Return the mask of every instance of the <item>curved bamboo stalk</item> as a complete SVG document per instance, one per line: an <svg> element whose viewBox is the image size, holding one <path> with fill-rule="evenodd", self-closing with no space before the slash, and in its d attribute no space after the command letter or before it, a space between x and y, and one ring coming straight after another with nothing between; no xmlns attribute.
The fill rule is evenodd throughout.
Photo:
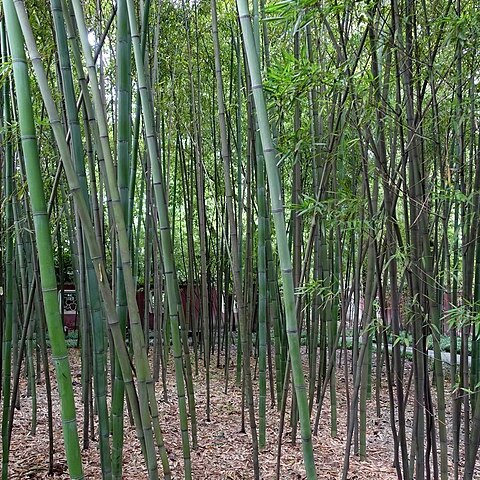
<svg viewBox="0 0 480 480"><path fill-rule="evenodd" d="M283 286L283 298L285 309L287 335L294 383L301 429L302 442L307 478L312 479L316 478L315 466L311 436L311 429L307 395L300 353L300 346L296 315L292 270L291 261L287 238L281 187L277 163L276 152L272 139L262 85L259 59L256 51L248 4L245 0L237 0L237 4L251 80L254 99L265 159L273 216L274 220L282 274Z"/></svg>
<svg viewBox="0 0 480 480"><path fill-rule="evenodd" d="M87 271L91 313L93 347L94 351L94 383L99 422L100 450L102 469L104 479L111 479L111 464L108 425L108 414L106 398L106 378L103 319L99 294L92 263L87 250L85 254L85 263ZM70 61L68 51L67 35L63 18L61 0L51 0L51 5L59 54L59 60L62 77L62 85L64 93L69 129L71 135L72 149L75 165L85 202L88 204L88 193L80 126L78 116ZM78 237L78 242L84 242L81 233ZM88 315L83 321L88 322ZM83 287L78 291L84 291Z"/></svg>
<svg viewBox="0 0 480 480"><path fill-rule="evenodd" d="M122 373L128 394L137 431L137 435L143 445L144 439L139 404L134 385L129 357L119 326L119 322L105 267L102 260L102 253L97 241L96 234L91 224L88 209L83 198L77 176L74 169L70 153L63 130L48 84L46 76L29 22L23 1L19 0L15 4L36 76L60 153L69 185L84 227L85 236L94 265L99 287L103 298L109 324L111 330L115 348L119 353L121 364ZM150 476L155 479L158 475L150 463ZM163 462L166 455L162 442L160 450ZM151 434L151 430L146 430Z"/></svg>
<svg viewBox="0 0 480 480"><path fill-rule="evenodd" d="M154 431L158 447L164 444L158 418L158 412L153 385L153 381L148 362L145 345L144 333L141 325L136 296L130 256L130 250L125 218L126 214L122 208L113 158L109 143L108 129L103 99L90 46L88 40L88 33L80 1L74 0L72 4L79 32L79 36L89 75L93 100L95 106L99 138L98 148L102 150L107 182L107 193L110 198L111 209L115 223L119 250L128 308L135 364L138 383L139 403L145 442L148 468L152 478L156 477L157 465L153 436ZM166 467L166 456L164 451L161 459Z"/></svg>
<svg viewBox="0 0 480 480"><path fill-rule="evenodd" d="M159 216L160 234L167 291L168 306L172 330L173 352L175 360L175 370L180 417L180 422L184 460L184 474L186 479L191 479L191 469L190 446L188 435L188 421L186 405L185 386L183 376L183 366L182 347L179 329L179 292L176 277L169 220L163 176L154 126L154 119L150 93L146 76L144 58L142 54L134 5L132 0L127 0L128 14L136 67L139 90L142 106L148 152L150 157L155 198Z"/></svg>
<svg viewBox="0 0 480 480"><path fill-rule="evenodd" d="M7 29L13 60L13 67L18 103L20 127L22 134L22 144L25 160L25 164L36 233L45 312L52 350L52 357L55 365L60 396L66 456L71 478L76 479L83 479L83 473L75 412L75 407L69 363L58 303L56 279L51 240L38 152L28 73L22 32L17 14L12 0L7 0L3 3Z"/></svg>

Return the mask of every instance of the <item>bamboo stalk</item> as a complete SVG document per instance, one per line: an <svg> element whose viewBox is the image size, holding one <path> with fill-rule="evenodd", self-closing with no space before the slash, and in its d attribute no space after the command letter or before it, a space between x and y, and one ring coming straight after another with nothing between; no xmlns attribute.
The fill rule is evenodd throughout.
<svg viewBox="0 0 480 480"><path fill-rule="evenodd" d="M237 5L251 78L256 110L266 164L267 175L270 191L270 195L281 267L283 284L283 299L285 308L287 336L300 421L303 451L307 478L312 479L316 478L314 458L311 437L311 429L308 402L301 360L299 339L296 316L292 270L282 200L281 187L277 164L276 151L272 141L262 84L259 60L256 51L248 5L245 0L237 0Z"/></svg>

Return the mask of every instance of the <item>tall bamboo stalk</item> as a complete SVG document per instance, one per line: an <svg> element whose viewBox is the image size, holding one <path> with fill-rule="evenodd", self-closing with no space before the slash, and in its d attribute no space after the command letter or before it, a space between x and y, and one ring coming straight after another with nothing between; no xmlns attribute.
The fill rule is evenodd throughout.
<svg viewBox="0 0 480 480"><path fill-rule="evenodd" d="M30 194L38 250L44 307L56 372L61 404L63 429L66 455L71 479L83 479L83 473L75 413L75 407L70 369L58 302L56 279L49 225L38 151L30 89L30 83L23 41L23 37L16 11L12 0L7 0L3 3L8 36L13 62L14 78L17 92L18 110L27 178Z"/></svg>
<svg viewBox="0 0 480 480"><path fill-rule="evenodd" d="M97 236L90 222L88 210L81 192L77 176L74 170L71 157L52 97L47 80L29 23L25 7L23 2L17 1L15 5L21 21L23 32L26 37L29 51L42 95L50 120L57 144L59 148L70 189L74 197L78 212L82 219L85 231L85 236L95 268L98 283L103 299L115 347L118 351L123 375L137 431L142 447L142 452L146 455L140 410L137 396L135 390L129 358L121 332L113 298L102 258L102 253L97 241ZM159 445L163 465L166 477L169 474L167 470L168 462L162 440ZM158 475L150 462L150 476L154 478ZM151 433L151 429L146 431Z"/></svg>
<svg viewBox="0 0 480 480"><path fill-rule="evenodd" d="M237 0L237 5L252 85L257 117L266 164L267 177L270 190L270 196L281 267L283 284L283 300L285 308L287 336L300 421L305 466L308 479L316 478L315 467L311 437L311 428L307 397L300 353L300 345L296 317L294 291L291 261L286 231L281 184L277 164L276 151L273 144L262 85L259 60L257 55L248 6L246 0Z"/></svg>
<svg viewBox="0 0 480 480"><path fill-rule="evenodd" d="M4 176L5 180L6 213L5 218L6 249L5 256L5 316L2 335L2 385L3 401L2 424L2 479L8 478L8 470L10 443L7 433L8 429L9 410L14 407L10 405L12 357L12 333L14 318L13 301L14 297L13 232L13 212L12 208L13 196L13 151L12 138L7 139L5 143ZM2 123L7 133L10 129L12 120L10 98L10 82L7 77L2 89L3 105L3 114ZM1 47L2 61L6 62L8 57L5 20L0 24L1 32Z"/></svg>
<svg viewBox="0 0 480 480"><path fill-rule="evenodd" d="M175 361L175 369L180 417L180 422L184 460L184 474L186 479L191 478L191 469L190 446L188 435L188 422L186 405L185 386L183 375L183 365L182 346L179 329L179 293L172 247L171 234L162 169L155 132L153 110L150 100L151 96L146 77L144 58L142 54L134 5L131 0L127 0L128 14L140 95L144 122L148 153L150 157L154 190L160 225L160 235L166 282L168 303L172 332L173 350Z"/></svg>

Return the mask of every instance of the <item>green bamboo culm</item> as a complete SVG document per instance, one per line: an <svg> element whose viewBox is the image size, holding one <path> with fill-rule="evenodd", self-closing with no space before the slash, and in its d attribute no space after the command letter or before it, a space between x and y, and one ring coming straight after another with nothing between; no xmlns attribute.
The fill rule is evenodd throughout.
<svg viewBox="0 0 480 480"><path fill-rule="evenodd" d="M256 151L257 193L258 217L257 260L258 280L258 353L259 375L259 447L264 448L266 444L266 372L267 330L266 324L267 306L267 274L266 251L267 216L266 201L265 174L265 160L262 149L260 134L257 126L255 137ZM261 59L260 44L259 5L258 0L253 0L253 31L255 42L257 57Z"/></svg>
<svg viewBox="0 0 480 480"><path fill-rule="evenodd" d="M24 48L23 36L14 6L13 0L4 0L4 13L12 58L14 79L17 93L18 115L26 173L32 209L37 246L45 314L51 345L52 357L55 367L61 407L62 422L66 456L70 478L77 480L84 478L82 466L71 376L67 348L64 336L58 301L54 259L42 177L41 172L30 89L29 76Z"/></svg>
<svg viewBox="0 0 480 480"><path fill-rule="evenodd" d="M158 211L161 245L163 257L169 314L170 319L172 340L175 363L175 371L183 451L184 469L184 479L189 480L192 475L191 466L190 445L188 431L188 422L185 387L183 371L184 366L179 325L179 292L175 269L170 225L162 169L154 124L154 118L149 87L146 76L144 59L133 0L127 0L128 15L137 75L137 79L142 109L148 153L150 157L155 199ZM188 357L185 361L189 361Z"/></svg>
<svg viewBox="0 0 480 480"><path fill-rule="evenodd" d="M108 136L108 125L96 70L95 64L88 39L88 31L85 21L83 7L81 2L74 0L72 5L79 33L79 37L88 71L98 127L97 148L102 151L104 160L104 171L107 182L107 194L110 198L111 210L115 222L118 242L118 249L122 263L122 271L129 314L131 337L134 355L134 364L136 372L141 422L149 475L152 480L158 478L158 470L153 433L155 433L155 439L160 450L165 472L168 467L168 461L163 443L163 439L158 418L158 408L156 403L154 390L146 352L144 334L140 320L132 272L129 242L126 228L125 213L122 208L113 158Z"/></svg>
<svg viewBox="0 0 480 480"><path fill-rule="evenodd" d="M111 479L111 464L108 423L108 411L106 397L107 382L105 365L104 340L105 334L104 319L101 307L101 300L93 266L88 249L85 249L85 259L88 281L88 291L90 299L90 307L92 330L95 399L99 422L99 444L103 478L107 480ZM51 0L51 6L59 54L59 60L67 119L71 135L72 151L76 170L80 183L81 190L87 205L89 200L80 125L77 110L71 65L68 50L67 36L63 16L61 0ZM83 242L82 234L78 240Z"/></svg>
<svg viewBox="0 0 480 480"><path fill-rule="evenodd" d="M266 225L268 220L267 216L265 184L265 162L262 154L257 154L257 192L258 214L258 243L257 247L258 253L258 294L259 296L258 309L259 365L259 447L264 448L266 444L266 364L267 342L267 272L266 249Z"/></svg>
<svg viewBox="0 0 480 480"><path fill-rule="evenodd" d="M26 37L27 46L39 87L61 157L69 187L84 228L84 236L89 249L94 268L111 332L115 350L119 352L122 374L130 404L138 437L142 446L142 452L146 458L146 452L138 396L136 392L129 355L119 327L119 322L105 266L102 260L102 254L90 217L89 212L80 188L78 177L74 169L69 147L66 141L65 134L49 87L47 77L41 61L23 0L16 0L15 6L23 33ZM70 39L72 36L73 28L70 16L66 14L65 18ZM91 114L93 110L87 94L84 98L89 117L92 118ZM164 447L159 450L163 461L164 456L168 460ZM74 54L76 44L72 42ZM79 58L77 47L76 63ZM152 472L154 476L156 472Z"/></svg>
<svg viewBox="0 0 480 480"><path fill-rule="evenodd" d="M215 69L220 136L225 188L225 195L227 214L229 225L229 233L231 248L231 263L234 294L237 304L239 321L238 326L240 340L237 345L237 384L239 384L243 372L245 394L248 402L252 440L254 478L260 478L260 471L258 449L258 440L253 403L253 394L249 355L242 356L241 350L248 351L247 345L246 310L242 290L241 251L238 233L241 229L241 220L236 220L234 212L233 189L230 175L231 169L231 153L228 140L223 78L222 74L216 0L211 0L212 32L215 61ZM238 152L238 165L241 165L240 147ZM240 142L240 134L241 130L237 130L237 142ZM241 208L239 208L238 219L241 219ZM240 118L236 118L238 126ZM238 99L240 99L240 92L238 92ZM238 105L240 109L240 100ZM239 182L239 191L241 183Z"/></svg>
<svg viewBox="0 0 480 480"><path fill-rule="evenodd" d="M131 45L128 29L128 19L125 0L119 0L117 4L117 86L118 92L117 97L118 111L117 148L117 174L121 205L125 213L127 206L128 188L127 184L129 160L129 144L131 87L130 86L131 61L130 57ZM116 354L114 371L115 373L112 404L112 425L113 479L122 479L122 471L124 415L124 384L121 374L119 361ZM123 335L125 335L128 309L122 267L120 250L117 254L117 310Z"/></svg>
<svg viewBox="0 0 480 480"><path fill-rule="evenodd" d="M250 75L257 118L265 160L273 216L275 227L283 285L283 297L285 312L287 336L301 430L303 453L306 472L309 480L316 478L315 464L313 454L312 437L307 395L300 352L300 346L296 315L294 290L291 260L287 237L280 179L277 163L276 151L272 139L262 84L259 58L256 49L249 9L247 0L237 0L237 5Z"/></svg>
<svg viewBox="0 0 480 480"><path fill-rule="evenodd" d="M8 469L10 444L8 432L8 421L10 413L11 381L12 339L13 313L13 234L12 230L13 224L12 198L13 186L13 150L11 140L6 139L5 149L4 172L5 177L6 219L5 232L6 236L5 275L6 284L5 293L5 321L3 327L2 368L3 383L2 387L3 399L2 426L2 479L8 479ZM9 80L8 76L3 86L3 125L5 129L10 129L11 115ZM1 22L1 38L2 60L6 62L7 54L5 23Z"/></svg>
<svg viewBox="0 0 480 480"><path fill-rule="evenodd" d="M94 266L91 260L89 249L85 252L88 256L87 264L91 314L92 318L92 333L94 353L94 365L95 373L94 378L98 412L100 424L102 467L103 476L107 479L112 477L117 478L121 475L122 449L117 446L123 444L123 412L125 387L121 362L118 357L122 353L115 349L115 359L112 406L111 411L111 420L113 429L112 444L112 456L110 457L108 414L105 398L106 394L105 349L105 328L98 282L95 273ZM66 12L64 16L78 74L82 89L89 124L94 132L94 136L98 140L98 132L91 102L86 89L86 81L81 64L81 57L67 5L63 1L63 7L62 11ZM125 317L115 334L122 338L121 342L124 343ZM75 167L81 184L82 192L87 189L82 180L82 173ZM136 402L129 401L135 419L137 414ZM136 423L139 438L144 452L144 444L142 434L139 433L141 426ZM87 152L92 150L90 136L87 136ZM88 196L85 196L85 205L89 203ZM130 395L136 395L130 386ZM52 4L59 2L59 0L52 0ZM100 160L101 149L99 149L98 154ZM130 378L131 371L126 381ZM118 316L122 316L119 311ZM106 412L101 415L102 411ZM72 132L72 140L74 136Z"/></svg>

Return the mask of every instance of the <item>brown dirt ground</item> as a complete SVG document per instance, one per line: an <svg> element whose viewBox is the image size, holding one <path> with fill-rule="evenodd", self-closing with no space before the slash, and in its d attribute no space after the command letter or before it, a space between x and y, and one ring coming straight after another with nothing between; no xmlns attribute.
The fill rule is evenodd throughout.
<svg viewBox="0 0 480 480"><path fill-rule="evenodd" d="M226 394L223 369L211 368L211 421L207 423L205 410L206 396L204 385L204 373L200 372L195 379L195 394L197 409L199 447L192 453L193 479L253 479L251 454L250 433L241 433L241 389L234 385L235 372L233 366L230 371L230 383ZM46 396L44 382L37 386L38 406L38 424L35 437L31 433L31 399L26 397L26 387L23 379L20 397L21 409L16 411L11 450L11 463L9 479L68 479L61 428L58 394L52 374L53 387L55 452L54 457L54 477L48 477L48 444ZM387 391L383 389L380 396L382 416L377 418L375 412L375 394L368 403L367 428L367 459L361 462L352 451L348 480L368 479L375 480L395 479L396 475L392 460L393 442L390 428ZM343 367L339 369L338 392L338 433L335 439L330 436L330 406L327 398L322 412L319 434L313 438L318 479L333 480L341 478L346 434L346 394L345 383L341 373ZM163 390L161 385L156 385L161 425L174 479L183 479L183 466L174 375L170 365L167 386L168 402L161 401ZM267 408L267 445L260 455L261 478L266 480L275 478L279 416L276 408ZM134 430L126 419L123 479L146 479L147 475ZM290 440L290 429L286 428L282 441L281 479L305 479L300 442L293 446ZM91 440L89 449L82 451L85 479L101 479L101 474L97 440ZM74 375L74 388L77 405L79 430L82 437L83 410L81 403L80 373ZM70 349L70 358L73 372L80 372L80 361L78 349Z"/></svg>

